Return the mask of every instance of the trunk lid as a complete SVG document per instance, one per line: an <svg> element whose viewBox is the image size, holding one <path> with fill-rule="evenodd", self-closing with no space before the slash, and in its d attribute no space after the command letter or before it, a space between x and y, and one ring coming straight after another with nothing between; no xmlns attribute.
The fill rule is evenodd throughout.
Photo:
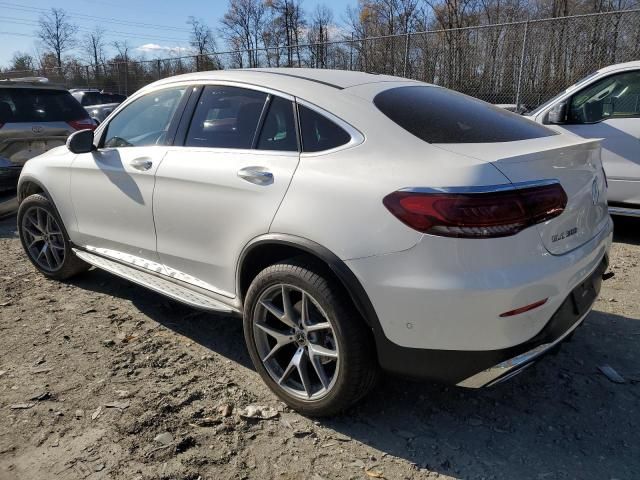
<svg viewBox="0 0 640 480"><path fill-rule="evenodd" d="M6 123L0 130L0 157L6 158L15 165L20 166L24 165L27 160L44 153L51 149L65 144L68 136L74 131L66 122L24 122L22 123Z"/></svg>
<svg viewBox="0 0 640 480"><path fill-rule="evenodd" d="M609 219L606 195L606 183L600 157L600 140L585 140L564 135L557 135L549 137L514 142L471 144L439 144L438 147L454 152L490 162L497 168L513 183L539 180L556 179L560 182L568 197L566 208L561 215L536 226L545 247L551 254L561 255L579 247L593 238L603 229Z"/></svg>

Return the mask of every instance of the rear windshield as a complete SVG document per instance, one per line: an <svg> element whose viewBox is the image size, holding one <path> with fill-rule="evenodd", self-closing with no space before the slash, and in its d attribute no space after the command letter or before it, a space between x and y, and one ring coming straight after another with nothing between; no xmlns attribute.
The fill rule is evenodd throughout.
<svg viewBox="0 0 640 480"><path fill-rule="evenodd" d="M71 121L88 118L88 114L72 96L69 92L61 90L22 88L0 88L0 123Z"/></svg>
<svg viewBox="0 0 640 480"><path fill-rule="evenodd" d="M405 86L390 89L379 93L374 99L374 104L395 123L419 138L430 143L484 143L518 141L555 135L553 131L520 116L471 97L439 87L425 86Z"/></svg>

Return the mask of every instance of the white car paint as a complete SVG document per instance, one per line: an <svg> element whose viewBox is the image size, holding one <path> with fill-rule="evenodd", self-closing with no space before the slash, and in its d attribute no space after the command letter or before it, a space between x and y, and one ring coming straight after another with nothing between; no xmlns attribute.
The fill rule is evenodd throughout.
<svg viewBox="0 0 640 480"><path fill-rule="evenodd" d="M634 117L620 118L609 118L599 122L590 124L566 124L549 126L562 132L568 132L583 138L589 138L602 139L602 161L609 181L608 196L609 201L628 205L640 209L640 114ZM573 85L537 109L527 115L533 120L546 125L549 112L563 102L567 102L577 93L603 79L610 76L625 72L635 72L640 71L640 61L634 61L609 66L601 69Z"/></svg>
<svg viewBox="0 0 640 480"><path fill-rule="evenodd" d="M606 206L599 143L567 135L492 144L427 144L394 123L372 104L373 96L389 88L423 84L389 77L349 72L280 69L272 72L256 70L203 72L162 80L142 89L123 103L95 133L99 136L118 113L137 98L170 85L219 84L271 90L310 106L347 127L353 140L343 147L317 153L264 152L186 147L141 147L106 149L76 156L59 148L27 163L21 181L36 180L44 185L60 213L74 245L152 270L187 283L235 310L241 309L236 276L244 247L261 234L285 234L315 242L341 258L360 281L372 303L387 339L402 347L430 349L484 351L514 346L529 340L541 330L568 294L596 268L611 247L612 225ZM485 239L448 238L419 233L396 219L381 202L388 193L411 186L437 188L490 186L557 178L570 198L565 211L558 217L509 237ZM241 170L252 167L268 169L274 176L273 184L250 184L237 176ZM550 299L544 306L513 317L499 317L500 313L543 299ZM138 158L149 158L154 165L144 173L130 166ZM552 238L574 228L577 233L558 242ZM339 84L340 90L308 79Z"/></svg>

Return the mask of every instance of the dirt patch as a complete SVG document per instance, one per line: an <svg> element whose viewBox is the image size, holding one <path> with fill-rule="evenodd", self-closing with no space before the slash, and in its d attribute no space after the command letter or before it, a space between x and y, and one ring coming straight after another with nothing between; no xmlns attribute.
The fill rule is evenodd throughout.
<svg viewBox="0 0 640 480"><path fill-rule="evenodd" d="M640 401L640 221L618 221L611 263L616 277L606 282L593 312L562 350L505 384L482 392L385 378L368 399L340 417L315 422L290 411L268 391L250 365L239 319L200 313L96 269L68 283L49 282L36 272L23 255L14 231L15 218L0 222L0 479L306 479L529 478L636 479L640 470L640 432L637 427ZM254 403L277 411L275 419L254 419L241 417L238 411ZM626 383L615 383L598 369L608 364Z"/></svg>

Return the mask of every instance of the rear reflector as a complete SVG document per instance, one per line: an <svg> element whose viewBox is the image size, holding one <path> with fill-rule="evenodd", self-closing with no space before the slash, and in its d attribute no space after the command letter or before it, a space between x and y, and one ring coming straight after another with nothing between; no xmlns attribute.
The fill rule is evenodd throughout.
<svg viewBox="0 0 640 480"><path fill-rule="evenodd" d="M509 311L503 313L498 316L502 317L507 317L517 315L534 309L543 305L547 302L548 298L544 299L525 306Z"/></svg>
<svg viewBox="0 0 640 480"><path fill-rule="evenodd" d="M510 236L532 225L543 222L560 215L566 206L567 196L560 184L546 182L540 185L521 188L516 186L499 189L495 191L463 192L420 191L402 190L391 193L383 199L383 203L391 213L411 228L426 233L443 236L465 238L488 238Z"/></svg>
<svg viewBox="0 0 640 480"><path fill-rule="evenodd" d="M88 129L95 130L97 126L92 119L87 117L88 118L77 120L67 122L70 126L76 130L83 130Z"/></svg>

